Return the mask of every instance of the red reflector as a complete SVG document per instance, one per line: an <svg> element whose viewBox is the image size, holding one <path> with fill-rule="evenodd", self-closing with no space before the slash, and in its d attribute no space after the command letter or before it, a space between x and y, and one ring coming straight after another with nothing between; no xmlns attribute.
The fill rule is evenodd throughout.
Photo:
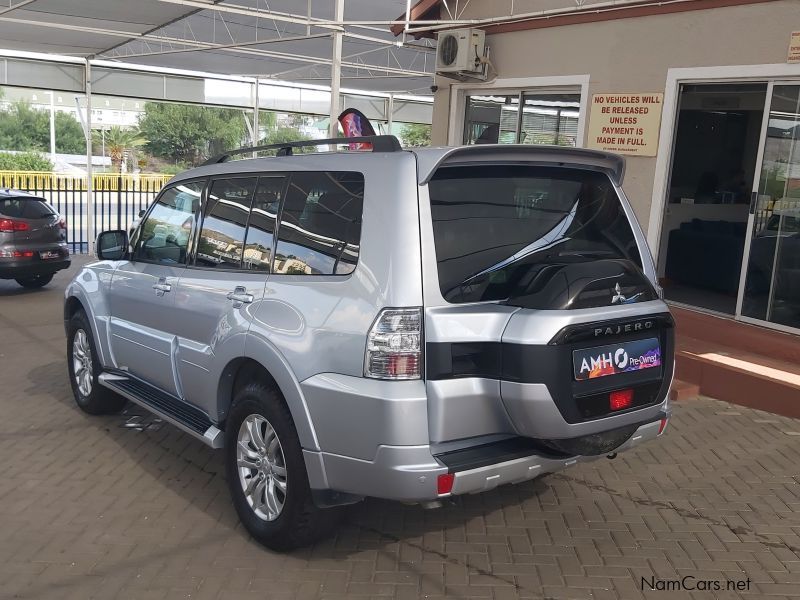
<svg viewBox="0 0 800 600"><path fill-rule="evenodd" d="M28 223L12 220L14 219L0 219L0 232L5 232L26 231L30 229Z"/></svg>
<svg viewBox="0 0 800 600"><path fill-rule="evenodd" d="M446 474L438 475L437 482L437 490L439 495L447 494L451 492L454 483L454 479L455 475L451 473Z"/></svg>
<svg viewBox="0 0 800 600"><path fill-rule="evenodd" d="M627 389L623 390L612 391L609 396L610 408L612 411L625 409L632 405L634 393L632 389Z"/></svg>
<svg viewBox="0 0 800 600"><path fill-rule="evenodd" d="M415 376L419 374L419 354L393 354L388 356L388 362L387 369L389 377L395 377L400 378L404 377Z"/></svg>
<svg viewBox="0 0 800 600"><path fill-rule="evenodd" d="M661 435L665 429L668 423L668 418L662 418L660 422L659 430L657 435Z"/></svg>

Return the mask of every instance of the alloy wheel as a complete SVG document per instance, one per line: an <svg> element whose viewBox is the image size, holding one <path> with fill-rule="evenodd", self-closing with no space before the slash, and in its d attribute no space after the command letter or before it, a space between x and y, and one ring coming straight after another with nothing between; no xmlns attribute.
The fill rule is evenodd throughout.
<svg viewBox="0 0 800 600"><path fill-rule="evenodd" d="M241 486L248 504L258 517L267 521L273 521L279 517L286 501L287 485L287 471L282 447L275 430L266 418L259 414L252 414L245 418L239 429L237 444L237 467Z"/></svg>
<svg viewBox="0 0 800 600"><path fill-rule="evenodd" d="M78 329L75 333L72 347L73 375L79 391L82 396L87 397L91 394L93 382L93 371L91 351L88 337L86 333L83 329Z"/></svg>

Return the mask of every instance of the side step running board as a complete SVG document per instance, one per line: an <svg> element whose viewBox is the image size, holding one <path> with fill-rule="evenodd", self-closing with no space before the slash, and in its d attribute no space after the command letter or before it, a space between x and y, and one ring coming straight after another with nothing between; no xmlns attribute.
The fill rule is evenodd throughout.
<svg viewBox="0 0 800 600"><path fill-rule="evenodd" d="M214 425L203 411L134 377L115 373L103 372L98 377L99 383L124 397L130 401L154 413L161 418L200 440L212 448L221 448L225 442L223 432Z"/></svg>

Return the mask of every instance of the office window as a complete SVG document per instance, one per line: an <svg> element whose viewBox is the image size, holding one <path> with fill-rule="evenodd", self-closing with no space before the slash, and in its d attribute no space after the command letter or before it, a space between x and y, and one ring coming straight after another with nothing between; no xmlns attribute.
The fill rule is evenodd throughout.
<svg viewBox="0 0 800 600"><path fill-rule="evenodd" d="M243 259L243 268L248 270L265 271L270 270L273 241L277 214L283 192L285 181L285 176L266 176L259 178L254 197L246 237Z"/></svg>
<svg viewBox="0 0 800 600"><path fill-rule="evenodd" d="M134 260L139 260L164 264L183 264L186 260L187 249L196 214L199 209L204 182L190 182L170 186L164 190L138 230L135 242Z"/></svg>
<svg viewBox="0 0 800 600"><path fill-rule="evenodd" d="M548 90L517 92L493 95L477 94L467 96L464 130L464 144L533 144L575 146L579 144L578 133L581 93L577 90L562 92Z"/></svg>
<svg viewBox="0 0 800 600"><path fill-rule="evenodd" d="M476 95L467 97L467 108L464 132L464 143L469 145L476 144L512 144L517 142L517 126L519 111L519 94L511 95Z"/></svg>
<svg viewBox="0 0 800 600"><path fill-rule="evenodd" d="M580 94L557 94L523 93L523 110L520 128L519 143L570 146L577 146L578 126L578 121L580 109Z"/></svg>
<svg viewBox="0 0 800 600"><path fill-rule="evenodd" d="M257 181L257 177L238 177L240 178L219 179L212 182L202 227L199 238L195 262L196 266L230 269L237 269L241 267L242 262L245 233L252 200Z"/></svg>
<svg viewBox="0 0 800 600"><path fill-rule="evenodd" d="M274 267L275 274L310 275L340 275L352 273L358 261L363 203L364 179L362 174L349 172L310 172L292 174L281 216Z"/></svg>

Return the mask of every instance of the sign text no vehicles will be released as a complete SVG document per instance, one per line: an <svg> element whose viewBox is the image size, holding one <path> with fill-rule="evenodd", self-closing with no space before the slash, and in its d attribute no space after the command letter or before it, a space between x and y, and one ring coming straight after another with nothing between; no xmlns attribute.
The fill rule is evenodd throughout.
<svg viewBox="0 0 800 600"><path fill-rule="evenodd" d="M663 94L595 94L592 98L590 115L588 147L629 155L654 156L657 152Z"/></svg>

